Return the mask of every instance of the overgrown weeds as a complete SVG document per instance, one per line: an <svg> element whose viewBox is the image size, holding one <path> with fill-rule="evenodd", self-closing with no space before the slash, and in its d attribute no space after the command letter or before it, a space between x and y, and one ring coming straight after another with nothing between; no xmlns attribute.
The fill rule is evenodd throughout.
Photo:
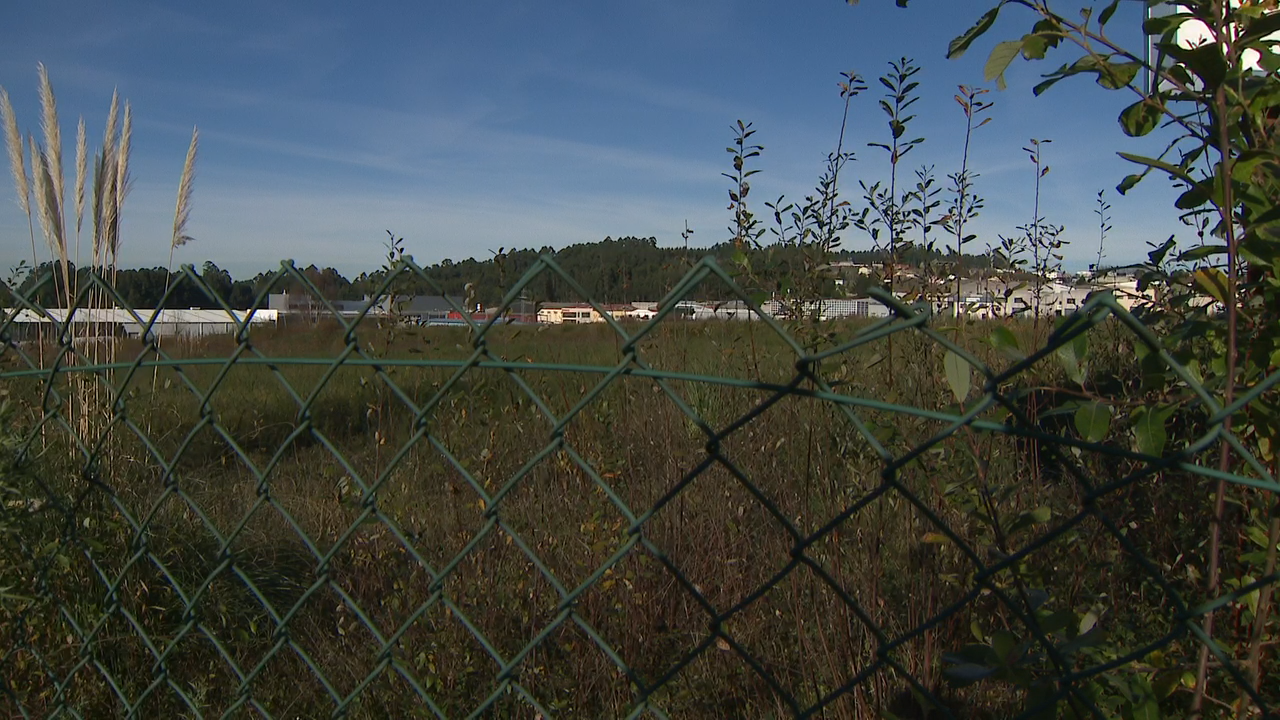
<svg viewBox="0 0 1280 720"><path fill-rule="evenodd" d="M779 337L761 333L748 353L737 325L678 323L661 327L637 349L650 367L691 378L664 381L695 414L684 413L651 378L622 375L557 432L542 408L562 418L600 379L555 369L556 364L615 366L625 353L607 327L495 329L484 340L494 357L519 358L528 368L473 368L451 385L452 366L471 354L465 329L432 328L398 334L368 365L291 365L284 357L337 357L342 334L323 328L254 335L255 363L207 363L235 352L231 340L174 345L154 391L147 377L120 387L124 410L105 438L115 460L109 475L67 460L65 429L50 430L51 452L26 454L27 479L9 483L40 511L7 514L22 534L1 584L28 590L39 600L7 602L1 627L16 649L5 657L5 703L39 714L64 704L105 714L127 702L143 714L222 713L239 704L272 714L324 715L347 703L353 717L429 715L425 697L446 715L468 714L498 691L491 713L534 715L522 693L558 717L611 717L644 702L677 716L754 717L823 705L836 717L866 717L933 698L972 717L1000 716L1010 699L986 690L950 691L942 685L943 655L980 631L984 638L1015 622L994 594L973 595L976 566L946 534L985 553L1013 553L1082 506L1078 484L1062 474L1027 483L1032 457L1017 436L983 438L981 483L971 479L974 448L955 437L885 477L883 459L836 403L735 386L734 378L786 385L796 358ZM1162 633L1159 614L1133 617L1120 605L1147 591L1140 571L1106 538L1082 525L988 582L1007 591L1035 576L1052 606L1147 639ZM950 408L955 401L940 374L942 351L922 336L902 335L898 351L922 361L897 369L896 387L921 410ZM1155 558L1175 562L1175 545L1145 499L1170 488L1143 482L1108 509ZM856 408L878 443L900 457L943 429L930 415ZM37 383L8 382L18 428L36 428L42 415ZM374 367L420 356L426 346L433 362L396 367L395 388L379 391ZM1123 352L1098 358L1094 372L1129 376ZM840 356L845 365L868 365L884 349L873 345ZM849 397L876 397L879 382L852 380L841 390ZM1054 568L1094 562L1109 572L1063 578ZM1026 378L1027 390L1059 382L1055 363ZM1087 457L1082 465L1104 477L1119 471ZM719 433L763 406L760 416L721 437ZM863 328L857 324L832 328L846 339Z"/></svg>

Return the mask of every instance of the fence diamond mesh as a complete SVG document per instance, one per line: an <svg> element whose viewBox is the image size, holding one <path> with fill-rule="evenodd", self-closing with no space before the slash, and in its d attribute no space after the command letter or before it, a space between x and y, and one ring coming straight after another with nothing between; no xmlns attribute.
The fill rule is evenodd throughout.
<svg viewBox="0 0 1280 720"><path fill-rule="evenodd" d="M101 278L88 275L69 318L36 305L39 285L4 313L0 374L3 411L0 530L0 706L7 717L1152 717L1189 704L1200 649L1208 648L1209 716L1270 716L1280 701L1273 658L1248 659L1249 637L1275 632L1258 599L1275 585L1274 551L1237 516L1223 557L1231 581L1207 597L1200 563L1211 484L1221 479L1270 508L1279 488L1265 463L1223 422L1275 393L1276 371L1225 407L1111 294L1096 294L1061 324L1002 323L1012 341L994 346L965 328L879 292L892 316L882 321L819 323L772 318L710 258L694 266L645 323L620 323L547 256L510 288L499 311L482 323L451 299L462 327L413 327L395 313L408 283L442 291L411 261L396 265L363 313L345 317L289 262L260 294L300 287L320 308L313 317L267 329L244 319L227 338L164 337ZM554 277L605 319L595 328L509 325L502 314L545 277ZM1138 353L1144 368L1173 372L1186 394L1175 410L1151 407L1119 370ZM683 321L676 304L712 288L749 306L757 322L726 324ZM87 307L117 307L129 312L141 339L105 337ZM231 310L189 266L183 279ZM1219 464L1224 441L1238 460Z"/></svg>

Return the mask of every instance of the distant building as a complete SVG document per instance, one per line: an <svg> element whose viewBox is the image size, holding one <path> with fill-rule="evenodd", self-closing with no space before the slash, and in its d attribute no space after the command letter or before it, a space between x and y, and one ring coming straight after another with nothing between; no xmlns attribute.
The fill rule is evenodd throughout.
<svg viewBox="0 0 1280 720"><path fill-rule="evenodd" d="M1076 284L1050 280L1039 283L1028 281L1017 282L1000 278L962 280L958 288L953 284L945 294L939 295L933 303L935 313L950 315L964 315L980 319L1025 315L1047 317L1063 316L1077 311L1094 292L1111 291L1121 306L1130 309L1154 302L1157 298L1155 289L1149 287L1140 290L1138 278L1128 275L1108 274L1088 283Z"/></svg>
<svg viewBox="0 0 1280 720"><path fill-rule="evenodd" d="M457 296L426 296L420 295L408 298L395 304L392 313L406 322L421 325L441 324L451 320L461 319L457 309L473 312L480 312L482 307L466 308L465 298Z"/></svg>
<svg viewBox="0 0 1280 720"><path fill-rule="evenodd" d="M399 296L395 298L383 297L371 306L371 300L367 297L361 300L330 300L327 307L325 302L307 293L277 293L268 296L268 307L279 312L283 319L306 319L314 321L333 316L335 311L341 318L354 319L363 313L369 316L382 317L395 316L406 322L424 325L442 323L448 320L450 313L458 314L455 308L462 308L465 302L464 298L457 296Z"/></svg>
<svg viewBox="0 0 1280 720"><path fill-rule="evenodd" d="M48 309L41 313L25 309L17 312L12 325L20 339L33 338L37 327L70 322L72 326L90 326L90 335L102 337L141 337L145 329L150 337L203 337L234 334L243 323L274 325L278 319L278 310L260 309L252 312L196 309L183 310L169 309L140 309L131 311L114 308L88 310L80 308L70 313L65 309Z"/></svg>
<svg viewBox="0 0 1280 720"><path fill-rule="evenodd" d="M582 324L603 322L604 318L588 303L543 303L539 308L536 316L538 322L549 324Z"/></svg>

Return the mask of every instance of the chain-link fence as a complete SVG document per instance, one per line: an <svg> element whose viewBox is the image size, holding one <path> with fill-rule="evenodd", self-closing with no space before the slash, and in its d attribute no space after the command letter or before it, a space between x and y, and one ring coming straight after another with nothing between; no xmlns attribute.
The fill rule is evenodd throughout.
<svg viewBox="0 0 1280 720"><path fill-rule="evenodd" d="M486 321L450 299L459 327L414 326L399 310L410 286L440 289L413 263L398 264L359 314L339 313L292 263L283 264L258 299L287 286L310 295L316 311L263 326L240 314L226 336L167 335L158 314L132 311L103 279L85 275L73 314L37 306L38 284L4 312L0 383L4 406L0 574L0 707L7 717L1154 717L1187 714L1200 687L1206 716L1259 717L1280 706L1270 592L1276 580L1272 516L1277 488L1254 434L1245 433L1250 405L1275 399L1276 371L1222 408L1203 386L1200 366L1177 359L1109 293L1095 294L1070 319L959 323L879 293L889 319L835 322L770 317L710 258L694 266L646 322L618 321L547 256L516 282ZM505 312L548 277L591 306L604 322L575 327L514 324ZM754 322L695 322L681 318L677 304L712 290L750 309ZM1220 560L1207 550L1216 481L1229 487ZM136 337L88 312L89 306L121 308ZM189 267L182 278L218 298Z"/></svg>

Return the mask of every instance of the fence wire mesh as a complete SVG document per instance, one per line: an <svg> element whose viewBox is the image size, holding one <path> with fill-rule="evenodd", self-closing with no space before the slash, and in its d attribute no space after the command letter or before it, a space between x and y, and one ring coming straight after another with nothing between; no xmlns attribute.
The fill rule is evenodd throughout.
<svg viewBox="0 0 1280 720"><path fill-rule="evenodd" d="M408 284L445 295L412 261L396 265L361 314L344 317L292 263L283 263L257 299L287 286L313 297L318 316L267 329L244 319L224 338L166 337L99 276L85 276L73 314L61 320L33 301L52 277L17 299L0 326L3 411L0 530L0 706L7 717L1155 717L1189 705L1200 649L1208 648L1209 716L1270 717L1280 702L1274 657L1246 658L1253 633L1274 637L1274 622L1257 608L1277 580L1272 548L1237 517L1222 560L1229 581L1210 597L1200 568L1211 484L1222 480L1272 508L1280 484L1224 421L1274 393L1277 371L1224 407L1148 328L1105 292L1053 327L1008 322L1024 339L995 349L982 337L881 292L885 321L817 323L772 318L711 258L693 266L648 322L621 323L546 256L510 288L499 311L483 322L451 299L462 328L414 328L395 313ZM595 328L508 325L502 314L549 277L604 317ZM1187 397L1174 411L1129 412L1096 401L1131 386L1119 370L1135 353L1177 376ZM713 288L749 308L756 322L725 324L682 321L677 304ZM106 338L85 307L125 308L141 339ZM1097 379L1074 387L1054 374L1081 372L1087 356ZM181 276L231 311L190 266ZM1224 441L1237 461L1219 464ZM1203 624L1215 612L1213 640Z"/></svg>

